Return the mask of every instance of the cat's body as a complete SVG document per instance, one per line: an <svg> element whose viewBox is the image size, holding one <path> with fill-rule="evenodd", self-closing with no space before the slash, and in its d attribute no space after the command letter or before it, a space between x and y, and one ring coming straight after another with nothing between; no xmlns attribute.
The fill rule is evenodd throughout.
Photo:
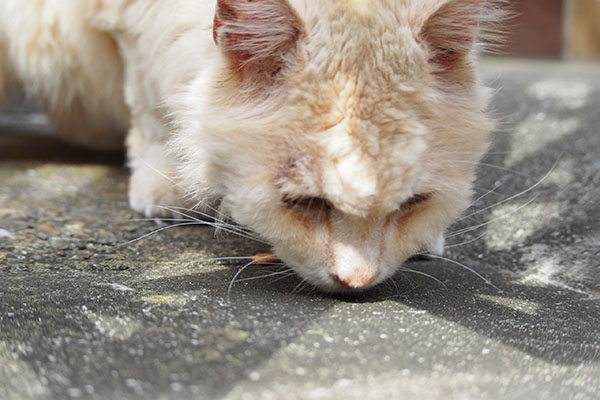
<svg viewBox="0 0 600 400"><path fill-rule="evenodd" d="M221 211L271 242L277 255L313 284L329 290L370 287L390 276L408 256L429 247L439 247L443 231L468 205L475 166L487 146L487 137L492 125L484 111L488 99L477 78L474 57L478 25L490 19L492 8L480 0L218 0L54 0L6 0L0 13L0 91L11 81L20 81L31 95L43 101L57 130L78 143L107 148L117 146L126 138L132 175L129 195L132 208L150 215L163 212L157 205L207 207L218 204Z"/></svg>

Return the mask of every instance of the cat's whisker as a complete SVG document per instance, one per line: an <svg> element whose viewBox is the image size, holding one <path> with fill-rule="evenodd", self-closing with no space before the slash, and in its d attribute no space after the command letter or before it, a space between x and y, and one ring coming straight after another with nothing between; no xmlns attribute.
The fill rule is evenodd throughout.
<svg viewBox="0 0 600 400"><path fill-rule="evenodd" d="M308 296L309 296L318 289L315 286L311 285L309 285L308 288L308 290L305 295Z"/></svg>
<svg viewBox="0 0 600 400"><path fill-rule="evenodd" d="M465 234L481 228L486 226L492 223L510 216L518 212L522 209L528 206L536 200L538 196L534 196L534 197L523 204L517 208L499 216L491 220L461 229L454 231L444 235L445 240L446 239ZM459 219L461 220L473 217L470 215Z"/></svg>
<svg viewBox="0 0 600 400"><path fill-rule="evenodd" d="M531 186L527 189L521 192L507 198L503 200L499 201L484 208L477 210L470 214L460 219L472 217L488 210L516 199L522 196L531 191L536 187L540 185L542 181L538 181L537 183ZM532 200L533 200L539 196L535 195ZM526 204L530 204L531 200L529 200Z"/></svg>
<svg viewBox="0 0 600 400"><path fill-rule="evenodd" d="M123 247L134 243L154 235L168 229L185 226L199 225L198 222L194 221L189 221L191 222L186 222L174 224L158 228L141 236L126 242L118 245L118 247Z"/></svg>
<svg viewBox="0 0 600 400"><path fill-rule="evenodd" d="M141 222L156 222L160 223L175 222L190 222L194 221L194 220L186 218L165 218L149 217L147 218L135 218L119 220L113 220L113 222L118 223Z"/></svg>
<svg viewBox="0 0 600 400"><path fill-rule="evenodd" d="M472 213L462 217L457 221L461 221L465 219L471 219L472 217L490 209L515 199L531 191L543 183L554 170L563 155L561 154L547 173L534 184L528 188L514 195L493 204L482 209L477 210ZM499 218L503 218L504 215L490 221L479 224L476 226L468 227L445 235L446 238L465 233L478 228L485 226ZM526 202L525 204L505 215L509 215L519 210L534 201L537 197L536 195L534 198ZM477 199L475 202L479 201L481 199Z"/></svg>
<svg viewBox="0 0 600 400"><path fill-rule="evenodd" d="M399 290L399 288L395 280L393 279L388 279L387 281L389 282L390 286L393 286L393 291L397 293Z"/></svg>
<svg viewBox="0 0 600 400"><path fill-rule="evenodd" d="M218 220L218 218L212 215L205 213L201 211L197 208L190 208L178 206L170 206L169 208L178 212L182 211L182 212L194 214L199 215L200 217ZM199 205L202 203L198 203L195 207L202 207L205 205Z"/></svg>
<svg viewBox="0 0 600 400"><path fill-rule="evenodd" d="M244 238L245 238L264 244L269 245L269 243L245 231L234 226L230 228L230 224L227 224L219 222L212 222L192 217L188 215L181 211L179 211L170 207L162 206L156 206L158 207L187 217L194 221L196 225L204 225L213 227L213 228L222 230Z"/></svg>
<svg viewBox="0 0 600 400"><path fill-rule="evenodd" d="M243 264L247 261L253 257L216 257L214 258L197 259L185 261L186 264L194 264L203 265L207 263L221 263L226 265L237 266ZM152 260L154 261L143 261L146 263L157 263L161 261ZM231 263L227 263L227 261L231 261Z"/></svg>
<svg viewBox="0 0 600 400"><path fill-rule="evenodd" d="M250 256L232 256L230 257L223 257L207 258L203 259L193 260L192 263L197 263L201 264L206 263L220 262L227 261L247 261L252 259L252 257Z"/></svg>
<svg viewBox="0 0 600 400"><path fill-rule="evenodd" d="M444 246L444 248L445 250L458 247L464 246L468 244L473 243L479 240L485 236L485 234L481 234L476 237L467 241L465 241L458 243L446 246Z"/></svg>
<svg viewBox="0 0 600 400"><path fill-rule="evenodd" d="M562 154L555 162L548 172L540 179L536 183L532 185L528 188L516 194L494 204L479 210L469 215L470 216L476 215L489 209L508 202L524 195L525 194L530 192L541 185L552 173L555 169L558 163L562 157Z"/></svg>
<svg viewBox="0 0 600 400"><path fill-rule="evenodd" d="M477 151L455 151L451 152L447 151L442 151L444 152L440 152L437 154L444 155L478 155L481 154ZM485 154L486 156L493 155L507 155L512 153L508 151L498 151L496 152L486 152Z"/></svg>
<svg viewBox="0 0 600 400"><path fill-rule="evenodd" d="M404 272L411 273L427 277L442 285L443 287L447 287L447 285L439 279L431 275L424 272L404 267L400 267L399 271Z"/></svg>
<svg viewBox="0 0 600 400"><path fill-rule="evenodd" d="M293 295L297 293L303 289L303 288L307 283L306 279L303 278L292 290L289 294Z"/></svg>
<svg viewBox="0 0 600 400"><path fill-rule="evenodd" d="M523 177L528 179L532 179L533 177L511 168L501 166L494 164L482 162L478 162L466 160L447 160L448 162L457 163L461 163L478 166L491 168L506 172L509 172L515 175Z"/></svg>
<svg viewBox="0 0 600 400"><path fill-rule="evenodd" d="M265 284L267 285L271 285L279 281L290 277L296 276L298 275L294 272L290 272L286 275L283 275L273 280L272 280Z"/></svg>
<svg viewBox="0 0 600 400"><path fill-rule="evenodd" d="M470 267L465 264L447 257L437 255L428 253L427 256L428 257L441 260L458 266L470 272L490 286L497 290L499 293L503 291L495 285L488 279Z"/></svg>
<svg viewBox="0 0 600 400"><path fill-rule="evenodd" d="M290 272L292 270L284 270L286 271L281 271L273 272L266 274L248 278L240 279L236 281L237 283L251 281L260 279L264 279L277 276L277 277L282 278L281 275L285 275L282 277L287 277L295 274L296 273Z"/></svg>
<svg viewBox="0 0 600 400"><path fill-rule="evenodd" d="M226 217L226 214L221 210L211 205L210 202L206 202L202 205L205 207L214 212L215 212L215 215ZM220 219L222 219L221 217Z"/></svg>
<svg viewBox="0 0 600 400"><path fill-rule="evenodd" d="M176 187L181 190L181 192L185 197L191 193L174 179L151 164L143 157L142 157L131 148L129 149L133 154L136 160L140 161L147 167Z"/></svg>
<svg viewBox="0 0 600 400"><path fill-rule="evenodd" d="M386 294L386 288L388 291L392 291L391 284L389 283L389 279L375 286L374 289L378 296L383 296L385 292Z"/></svg>
<svg viewBox="0 0 600 400"><path fill-rule="evenodd" d="M236 231L230 230L219 225L211 222L194 219L190 220L184 220L178 219L177 221L184 221L166 226L158 228L152 231L142 235L136 238L126 242L119 245L121 247L129 245L144 239L159 233L165 230L178 227L189 226L210 226L214 228L220 229L239 236L245 238L267 245L270 244L266 242L246 234Z"/></svg>
<svg viewBox="0 0 600 400"><path fill-rule="evenodd" d="M474 200L473 201L474 204L482 200L486 197L491 194L499 194L495 192L502 184L495 186L491 189L487 190L486 192L476 199Z"/></svg>
<svg viewBox="0 0 600 400"><path fill-rule="evenodd" d="M216 221L215 226L217 228L221 227L225 227L229 229L234 230L239 232L250 236L254 236L251 231L241 226L230 223L211 215L207 214L195 209L190 209L182 207L170 207L171 211L179 213L198 221L205 221L205 219L200 219L183 213L191 213L199 215L199 216L207 219ZM255 239L259 239L257 236Z"/></svg>
<svg viewBox="0 0 600 400"><path fill-rule="evenodd" d="M233 277L230 282L227 290L227 300L231 299L230 298L231 291L236 280L246 269L253 265L255 266L254 261L250 261L238 270Z"/></svg>
<svg viewBox="0 0 600 400"><path fill-rule="evenodd" d="M205 221L198 218L197 218L188 214L189 212L193 212L193 210L187 208L175 206L167 206L159 205L155 207L168 211L174 214L178 215L197 221Z"/></svg>

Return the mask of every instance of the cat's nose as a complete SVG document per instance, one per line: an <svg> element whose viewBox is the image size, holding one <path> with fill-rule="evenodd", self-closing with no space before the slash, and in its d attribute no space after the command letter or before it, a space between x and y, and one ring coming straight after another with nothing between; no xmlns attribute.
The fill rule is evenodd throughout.
<svg viewBox="0 0 600 400"><path fill-rule="evenodd" d="M346 276L342 276L338 274L331 274L332 281L337 284L347 288L354 289L367 288L375 279L377 275L370 275L358 273L356 273Z"/></svg>

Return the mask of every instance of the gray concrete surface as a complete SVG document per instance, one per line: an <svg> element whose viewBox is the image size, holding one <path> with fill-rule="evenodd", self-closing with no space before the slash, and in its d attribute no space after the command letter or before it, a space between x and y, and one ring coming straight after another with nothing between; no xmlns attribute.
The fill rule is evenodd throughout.
<svg viewBox="0 0 600 400"><path fill-rule="evenodd" d="M123 155L92 153L66 147L47 136L5 125L0 134L0 399L585 399L600 399L600 66L551 64L496 61L486 66L486 79L499 90L493 105L502 125L480 170L476 197L481 197L467 214L474 214L449 229L452 233L471 226L477 229L452 235L447 256L487 278L493 286L458 264L439 260L411 261L409 267L436 278L408 272L372 291L352 296L329 296L301 286L293 274L268 275L279 270L271 267L252 267L243 272L227 296L229 282L244 262L209 261L217 257L250 255L266 249L250 241L214 232L211 228L192 226L169 228L134 243L127 242L161 227L130 212L126 200L127 171L119 166Z"/></svg>

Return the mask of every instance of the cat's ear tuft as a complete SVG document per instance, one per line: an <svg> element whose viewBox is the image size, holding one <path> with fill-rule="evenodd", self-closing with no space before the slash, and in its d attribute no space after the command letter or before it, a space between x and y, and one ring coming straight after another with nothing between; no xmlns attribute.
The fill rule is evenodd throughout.
<svg viewBox="0 0 600 400"><path fill-rule="evenodd" d="M483 15L485 0L436 0L433 7L423 9L418 34L420 38L427 46L431 54L430 61L443 69L451 68L459 60L468 54L473 48L479 32L481 19Z"/></svg>
<svg viewBox="0 0 600 400"><path fill-rule="evenodd" d="M303 31L301 21L286 0L218 0L213 29L214 41L229 58L234 68L241 72L248 70L265 69L263 68L278 70L286 54L294 48Z"/></svg>

